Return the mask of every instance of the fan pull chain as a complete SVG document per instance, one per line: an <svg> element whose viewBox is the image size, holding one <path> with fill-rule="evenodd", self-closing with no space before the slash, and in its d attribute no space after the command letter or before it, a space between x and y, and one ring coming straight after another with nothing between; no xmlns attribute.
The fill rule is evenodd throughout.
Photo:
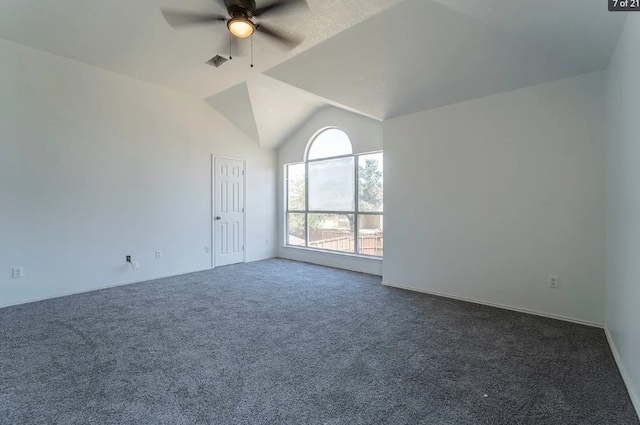
<svg viewBox="0 0 640 425"><path fill-rule="evenodd" d="M230 36L229 39L229 59L232 60L232 39L233 38L230 38L234 36Z"/></svg>
<svg viewBox="0 0 640 425"><path fill-rule="evenodd" d="M251 68L255 67L254 66L253 61L253 33L250 38L251 38Z"/></svg>

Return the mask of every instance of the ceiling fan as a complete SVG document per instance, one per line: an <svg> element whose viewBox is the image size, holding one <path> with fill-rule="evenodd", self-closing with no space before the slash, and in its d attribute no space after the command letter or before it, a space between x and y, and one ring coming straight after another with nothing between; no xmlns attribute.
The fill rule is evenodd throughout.
<svg viewBox="0 0 640 425"><path fill-rule="evenodd" d="M286 34L275 27L255 22L255 18L262 19L264 15L301 7L309 8L306 0L279 0L257 7L255 0L214 0L226 8L227 14L211 13L198 13L174 10L162 9L162 14L169 25L174 28L180 28L190 26L206 24L215 24L225 22L228 30L232 34L231 43L238 39L247 38L257 32L266 36L289 49L293 49L303 41L303 37L295 35Z"/></svg>

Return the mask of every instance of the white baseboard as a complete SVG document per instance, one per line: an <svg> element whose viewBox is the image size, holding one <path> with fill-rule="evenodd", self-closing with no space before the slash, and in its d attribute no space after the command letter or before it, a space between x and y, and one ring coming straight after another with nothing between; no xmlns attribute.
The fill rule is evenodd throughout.
<svg viewBox="0 0 640 425"><path fill-rule="evenodd" d="M614 358L627 389L633 405L640 419L640 399L634 388L630 377L619 354L618 350L609 331L605 325L605 334Z"/></svg>
<svg viewBox="0 0 640 425"><path fill-rule="evenodd" d="M14 306L27 304L52 299L68 296L92 292L107 289L139 283L155 280L185 275L186 274L195 273L212 269L210 268L206 268L204 269L181 273L151 277L137 280L127 281L81 290L65 292L54 295L30 299L4 305L0 305L0 308L4 308Z"/></svg>
<svg viewBox="0 0 640 425"><path fill-rule="evenodd" d="M383 285L390 287L418 292L441 297L483 305L513 311L549 318L598 328L604 329L604 325L588 321L557 315L541 312L490 302L447 294L394 284L383 281Z"/></svg>

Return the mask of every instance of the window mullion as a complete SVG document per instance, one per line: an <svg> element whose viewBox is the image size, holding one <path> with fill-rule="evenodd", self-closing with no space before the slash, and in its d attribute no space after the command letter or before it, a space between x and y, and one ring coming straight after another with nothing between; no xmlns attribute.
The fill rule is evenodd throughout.
<svg viewBox="0 0 640 425"><path fill-rule="evenodd" d="M351 215L355 214L355 211L337 211L321 210L315 211L317 210L308 210L310 211L306 211L310 214L323 214L344 215ZM303 211L298 211L301 212L305 212ZM381 213L376 213L379 214Z"/></svg>
<svg viewBox="0 0 640 425"><path fill-rule="evenodd" d="M305 161L305 247L309 247L309 163Z"/></svg>
<svg viewBox="0 0 640 425"><path fill-rule="evenodd" d="M285 166L286 184L285 189L286 193L285 200L286 203L285 208L285 224L286 222L285 231L285 244L289 246L290 224L290 219L289 221L291 211L290 210L290 165Z"/></svg>
<svg viewBox="0 0 640 425"><path fill-rule="evenodd" d="M354 201L355 205L354 226L354 254L357 254L359 251L359 156L355 155L354 168L355 177L354 184L355 182Z"/></svg>

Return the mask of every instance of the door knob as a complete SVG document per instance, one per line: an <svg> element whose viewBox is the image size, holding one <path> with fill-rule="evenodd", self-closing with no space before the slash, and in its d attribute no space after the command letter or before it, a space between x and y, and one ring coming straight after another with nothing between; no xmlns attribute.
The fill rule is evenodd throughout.
<svg viewBox="0 0 640 425"><path fill-rule="evenodd" d="M217 220L221 220L221 217L220 216L216 216L215 219Z"/></svg>

